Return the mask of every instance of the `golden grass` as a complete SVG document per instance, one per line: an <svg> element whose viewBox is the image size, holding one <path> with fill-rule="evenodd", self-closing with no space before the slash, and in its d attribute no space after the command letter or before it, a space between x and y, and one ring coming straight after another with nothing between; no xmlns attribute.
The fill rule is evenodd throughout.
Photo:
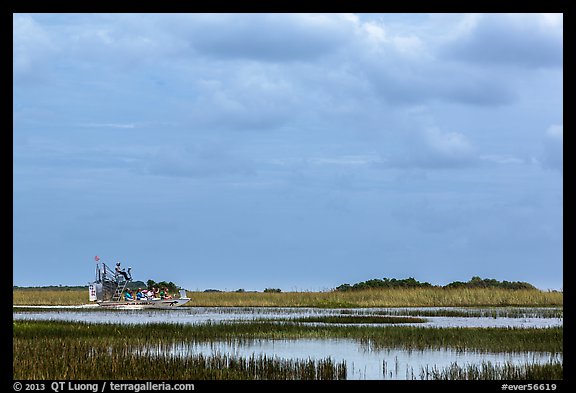
<svg viewBox="0 0 576 393"><path fill-rule="evenodd" d="M191 299L185 306L228 307L318 307L331 308L362 307L447 306L563 306L563 292L547 292L536 290L515 290L484 288L472 289L412 288L396 289L377 289L343 292L296 292L274 293L200 292L187 292ZM33 290L13 289L13 305L79 305L88 303L88 290Z"/></svg>
<svg viewBox="0 0 576 393"><path fill-rule="evenodd" d="M88 290L51 290L13 289L13 305L79 305L89 303L88 298Z"/></svg>
<svg viewBox="0 0 576 393"><path fill-rule="evenodd" d="M195 306L254 306L307 307L380 307L423 306L563 306L563 294L533 290L475 289L408 288L410 289L379 289L345 292L303 292L269 293L190 293L191 301L186 305Z"/></svg>

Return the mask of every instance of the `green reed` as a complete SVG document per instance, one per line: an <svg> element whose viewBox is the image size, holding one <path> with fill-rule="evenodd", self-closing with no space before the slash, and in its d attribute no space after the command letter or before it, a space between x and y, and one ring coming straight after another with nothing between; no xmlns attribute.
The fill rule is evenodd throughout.
<svg viewBox="0 0 576 393"><path fill-rule="evenodd" d="M508 318L563 318L563 309L559 308L548 308L544 309L538 308L507 308L509 307L495 308L492 307L484 309L435 309L431 310L411 309L391 309L384 311L369 311L370 315L394 315L424 317L480 317L499 318L503 317ZM353 314L362 315L360 311L342 310L342 314Z"/></svg>
<svg viewBox="0 0 576 393"><path fill-rule="evenodd" d="M62 337L58 338L44 338L32 340L22 339L14 339L13 379L37 380L48 379L129 379L168 380L180 379L197 380L224 380L247 379L277 380L300 379L310 380L323 379L346 379L346 367L345 362L336 363L330 358L318 360L281 359L264 355L245 357L217 354L209 356L197 354L181 358L170 356L160 357L148 354L142 354L137 350L142 343L137 340L107 340Z"/></svg>
<svg viewBox="0 0 576 393"><path fill-rule="evenodd" d="M370 350L385 348L426 349L448 348L462 350L501 352L538 352L563 353L563 327L541 329L501 328L426 328L414 326L312 326L299 323L244 322L191 325L163 323L157 324L132 325L107 323L103 324L57 321L13 321L13 379L300 379L346 379L346 364L334 362L331 358L318 360L304 359L282 359L264 356L243 357L217 354L209 356L192 353L182 356L170 355L167 347L189 343L245 341L266 339L333 338L355 339ZM426 369L425 379L454 379L463 378L496 379L499 375L507 379L555 378L563 372L560 364L549 366L528 365L519 371L515 369L483 368L477 373L474 368L459 369L455 366L447 370ZM159 348L157 352L142 350L146 348Z"/></svg>
<svg viewBox="0 0 576 393"><path fill-rule="evenodd" d="M292 322L315 323L351 324L387 324L410 323L424 323L428 321L423 318L404 316L390 316L368 315L334 315L332 316L317 316L282 319L285 321Z"/></svg>
<svg viewBox="0 0 576 393"><path fill-rule="evenodd" d="M457 350L470 350L492 352L523 352L528 351L558 353L563 353L563 327L539 328L464 328L460 327L450 328L427 328L408 326L404 327L384 327L382 333L371 337L364 337L360 339L363 344L369 348L376 349L395 347L401 347L409 349L450 348Z"/></svg>
<svg viewBox="0 0 576 393"><path fill-rule="evenodd" d="M231 340L278 339L314 339L343 338L359 340L362 344L374 349L385 348L425 349L450 348L460 350L470 350L500 352L517 352L528 351L558 353L563 353L563 327L539 328L429 328L416 326L322 325L313 325L300 323L244 322L205 323L195 325L170 323L135 325L89 323L58 321L13 321L13 340L31 340L63 338L85 340L97 340L97 342L125 342L170 343L203 342Z"/></svg>
<svg viewBox="0 0 576 393"><path fill-rule="evenodd" d="M442 369L435 366L431 367L423 367L417 377L412 372L412 379L429 380L537 380L542 381L563 379L563 363L557 359L543 364L537 363L526 363L517 365L510 362L506 362L502 364L494 364L489 361L483 362L479 365L471 365L459 366L456 362L447 367Z"/></svg>

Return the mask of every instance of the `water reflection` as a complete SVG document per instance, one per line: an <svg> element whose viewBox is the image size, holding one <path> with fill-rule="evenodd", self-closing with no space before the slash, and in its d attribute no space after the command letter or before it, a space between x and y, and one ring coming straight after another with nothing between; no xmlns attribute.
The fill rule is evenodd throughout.
<svg viewBox="0 0 576 393"><path fill-rule="evenodd" d="M461 366L481 364L488 361L497 364L511 363L517 365L528 363L544 363L557 360L562 362L562 354L526 352L518 353L491 353L471 351L461 351L446 349L406 350L402 349L376 348L361 344L356 340L338 339L261 340L237 340L222 342L201 342L142 347L139 353L149 355L182 357L202 354L208 356L218 356L227 355L249 357L253 355L304 360L309 359L318 360L330 357L335 362L347 362L347 379L367 379L371 380L392 379L418 379L422 370L426 368L430 369L434 367L441 369L456 363Z"/></svg>
<svg viewBox="0 0 576 393"><path fill-rule="evenodd" d="M17 320L27 319L44 320L82 321L96 323L115 323L138 324L166 322L170 323L197 324L211 322L216 323L220 322L262 320L284 320L292 318L315 316L356 315L365 315L422 316L428 320L424 323L403 323L404 326L443 327L507 327L540 328L563 326L563 317L550 317L550 315L559 315L557 309L551 308L546 309L522 308L503 308L496 311L500 314L494 314L494 309L428 308L392 309L382 308L360 309L278 308L250 307L207 307L181 308L169 310L140 309L130 310L111 310L75 308L42 309L26 308L26 311L19 311L18 307L14 307L13 318ZM490 315L488 316L432 316L439 311L465 312L469 315Z"/></svg>

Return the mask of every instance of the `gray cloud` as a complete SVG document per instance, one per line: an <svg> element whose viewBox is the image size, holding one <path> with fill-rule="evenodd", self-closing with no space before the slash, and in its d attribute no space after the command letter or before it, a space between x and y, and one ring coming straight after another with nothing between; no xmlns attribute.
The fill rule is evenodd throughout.
<svg viewBox="0 0 576 393"><path fill-rule="evenodd" d="M563 58L563 21L562 14L555 15L523 14L516 15L502 14L487 14L475 18L468 31L442 49L446 56L478 65L512 65L531 68L536 67L561 67Z"/></svg>
<svg viewBox="0 0 576 393"><path fill-rule="evenodd" d="M467 69L455 63L437 60L417 59L404 59L400 58L391 60L383 58L372 58L367 63L365 68L368 79L372 82L375 92L387 102L391 104L412 105L437 101L451 102L483 106L498 106L512 103L516 97L509 82L500 77L480 69Z"/></svg>
<svg viewBox="0 0 576 393"><path fill-rule="evenodd" d="M13 76L15 80L22 82L28 79L38 80L47 76L37 70L53 55L58 52L58 47L45 29L35 21L32 17L25 15L13 14Z"/></svg>
<svg viewBox="0 0 576 393"><path fill-rule="evenodd" d="M36 261L60 263L58 250L68 246L70 264L87 257L85 250L96 247L108 253L130 253L143 270L158 268L157 259L169 257L178 272L189 269L191 260L205 260L180 285L203 289L207 282L226 283L215 267L238 265L256 276L228 275L233 286L249 280L267 286L295 263L309 269L313 281L336 269L342 279L382 273L383 266L402 276L413 270L442 281L465 268L466 274L522 271L538 280L544 273L561 280L562 178L528 162L536 156L543 167L562 170L562 130L548 125L562 123L562 70L557 48L562 36L557 17L536 16L396 15L389 16L321 14L36 14L14 16L14 245L15 284L30 280L29 272L37 269ZM66 279L73 285L86 279L71 270L53 277L49 271L32 284L53 284L53 279ZM285 287L303 284L297 275L283 277ZM527 194L541 205L519 206ZM489 35L492 25L502 43ZM469 46L485 52L469 53ZM122 226L135 221L138 227Z"/></svg>
<svg viewBox="0 0 576 393"><path fill-rule="evenodd" d="M266 61L311 60L335 50L350 39L355 26L355 20L336 14L244 14L240 16L236 14L192 14L169 19L170 29L186 39L192 49L201 54L226 59L246 59Z"/></svg>

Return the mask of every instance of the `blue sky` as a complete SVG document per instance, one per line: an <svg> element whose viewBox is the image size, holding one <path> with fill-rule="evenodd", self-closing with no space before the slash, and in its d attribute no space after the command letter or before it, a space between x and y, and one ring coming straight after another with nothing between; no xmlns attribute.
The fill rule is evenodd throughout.
<svg viewBox="0 0 576 393"><path fill-rule="evenodd" d="M440 285L474 276L532 283L543 290L563 288L563 15L553 14L13 14L13 280L15 285L84 285L93 278L94 256L133 267L134 278L172 281L188 289L257 290L272 287L285 291L328 290L341 284L385 277L410 277Z"/></svg>

